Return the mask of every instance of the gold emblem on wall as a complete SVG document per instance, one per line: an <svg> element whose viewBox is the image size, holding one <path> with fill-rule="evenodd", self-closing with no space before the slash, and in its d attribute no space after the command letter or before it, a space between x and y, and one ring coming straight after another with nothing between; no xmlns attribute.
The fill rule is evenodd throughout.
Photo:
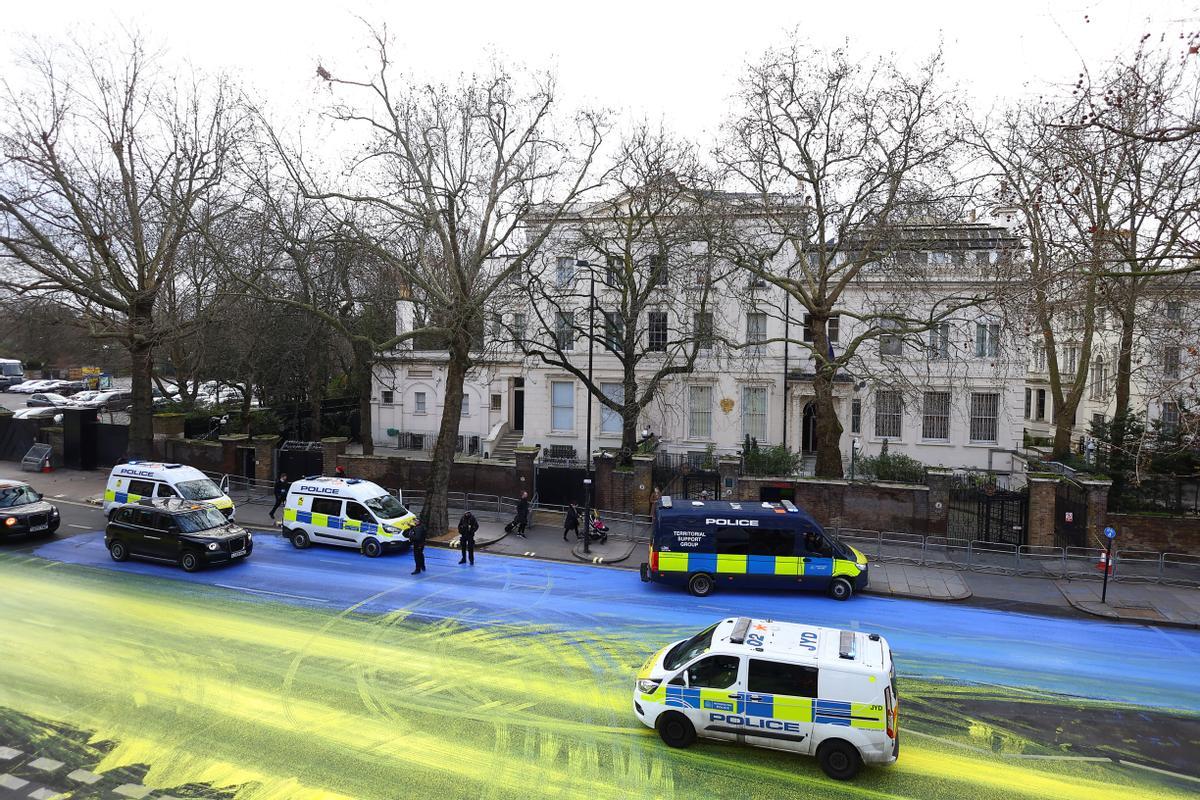
<svg viewBox="0 0 1200 800"><path fill-rule="evenodd" d="M734 399L728 398L722 398L719 402L719 406L724 413L729 414L734 409L735 405Z"/></svg>

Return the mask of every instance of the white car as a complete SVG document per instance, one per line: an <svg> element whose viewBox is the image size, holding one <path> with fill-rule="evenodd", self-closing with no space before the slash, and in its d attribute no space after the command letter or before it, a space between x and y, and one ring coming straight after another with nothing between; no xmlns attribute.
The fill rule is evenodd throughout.
<svg viewBox="0 0 1200 800"><path fill-rule="evenodd" d="M27 402L27 407L52 407L56 408L67 407L70 405L70 399L65 396L51 392L41 392L32 394Z"/></svg>
<svg viewBox="0 0 1200 800"><path fill-rule="evenodd" d="M62 413L61 409L50 407L35 407L17 410L13 414L13 419L52 419L57 423L62 422Z"/></svg>
<svg viewBox="0 0 1200 800"><path fill-rule="evenodd" d="M24 382L13 387L11 387L10 391L21 393L32 393L45 390L55 381L38 379Z"/></svg>

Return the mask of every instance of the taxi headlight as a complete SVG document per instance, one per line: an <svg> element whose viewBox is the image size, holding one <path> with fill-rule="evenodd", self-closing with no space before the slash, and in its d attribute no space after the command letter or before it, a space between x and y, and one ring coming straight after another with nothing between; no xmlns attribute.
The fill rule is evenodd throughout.
<svg viewBox="0 0 1200 800"><path fill-rule="evenodd" d="M219 544L215 542L210 542L207 546L208 550L215 551L219 549Z"/></svg>
<svg viewBox="0 0 1200 800"><path fill-rule="evenodd" d="M653 694L658 688L661 683L661 679L639 679L637 682L637 689L643 694Z"/></svg>
<svg viewBox="0 0 1200 800"><path fill-rule="evenodd" d="M4 524L9 527L13 526L17 523L17 519L14 517L9 517L5 519Z"/></svg>

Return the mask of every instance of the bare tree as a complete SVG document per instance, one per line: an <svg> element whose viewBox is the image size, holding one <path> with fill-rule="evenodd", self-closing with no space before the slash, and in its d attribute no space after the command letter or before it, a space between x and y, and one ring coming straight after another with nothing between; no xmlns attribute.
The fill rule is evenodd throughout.
<svg viewBox="0 0 1200 800"><path fill-rule="evenodd" d="M243 121L238 96L225 79L172 78L165 75L138 36L124 41L124 51L75 42L59 47L55 53L33 53L27 62L31 88L22 92L7 84L3 97L0 174L0 250L8 263L6 282L32 293L52 295L83 309L96 335L121 342L131 357L133 400L129 453L135 457L152 454L152 352L165 332L154 316L160 290L175 275L184 243L194 232L201 209L211 214Z"/></svg>
<svg viewBox="0 0 1200 800"><path fill-rule="evenodd" d="M353 163L345 186L327 187L293 157L287 158L293 175L308 196L322 200L367 253L396 271L424 323L423 330L409 329L375 345L381 349L395 347L423 333L441 336L446 344L446 393L423 514L432 536L446 531L447 490L457 443L465 376L474 364L475 341L488 304L504 282L527 265L548 234L550 225L537 232L520 226L535 209L552 222L579 199L601 140L601 123L594 115L580 115L571 126L558 130L555 84L549 76L516 77L497 65L484 75L465 78L456 86L412 86L394 73L385 33L373 32L378 71L361 79L345 78L322 66L317 71L338 99L331 113L336 121L363 128L368 140L365 150Z"/></svg>
<svg viewBox="0 0 1200 800"><path fill-rule="evenodd" d="M957 217L961 203L950 171L959 135L953 122L959 107L954 97L940 88L941 60L937 55L910 72L884 61L864 66L843 49L824 53L795 40L767 53L743 76L736 109L727 124L727 139L718 154L730 181L749 188L725 216L736 223L719 239L721 255L759 279L787 294L789 314L804 315L809 336L787 339L811 359L818 445L815 470L818 477L840 477L843 471L840 444L842 429L834 404L834 377L849 366L864 346L888 337L914 337L986 299L976 282L951 290L925 307L888 302L843 308L846 295L866 280L889 276L911 284L920 265L894 257L905 248L902 231L904 224ZM836 316L850 323L837 351L830 345L829 322ZM755 348L782 338L750 342Z"/></svg>

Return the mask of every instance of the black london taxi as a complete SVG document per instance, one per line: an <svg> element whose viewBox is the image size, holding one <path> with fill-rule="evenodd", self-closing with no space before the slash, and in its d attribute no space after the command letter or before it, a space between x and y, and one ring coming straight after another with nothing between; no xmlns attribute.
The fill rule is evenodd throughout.
<svg viewBox="0 0 1200 800"><path fill-rule="evenodd" d="M0 484L0 539L20 535L52 535L60 526L60 514L57 508L47 501L27 483L11 480L2 480Z"/></svg>
<svg viewBox="0 0 1200 800"><path fill-rule="evenodd" d="M185 571L193 572L207 565L226 563L243 559L251 554L253 547L252 535L249 531L231 522L213 505L174 498L143 499L135 504L126 504L115 510L106 528L105 542L113 561L124 561L132 556L181 566Z"/></svg>

